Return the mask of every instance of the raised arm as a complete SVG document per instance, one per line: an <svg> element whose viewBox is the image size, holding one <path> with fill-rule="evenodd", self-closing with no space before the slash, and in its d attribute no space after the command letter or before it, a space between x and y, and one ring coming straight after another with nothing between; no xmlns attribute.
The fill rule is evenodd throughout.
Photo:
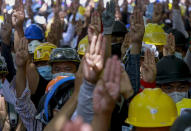
<svg viewBox="0 0 191 131"><path fill-rule="evenodd" d="M115 55L113 58L109 58L107 61L104 72L104 76L103 79L100 79L97 84L94 93L93 98L94 116L92 124L93 128L94 131L107 131L109 130L112 113L116 103L118 101L120 94L120 83L121 69L120 62Z"/></svg>
<svg viewBox="0 0 191 131"><path fill-rule="evenodd" d="M128 74L130 78L132 86L134 90L134 93L137 93L139 91L140 85L140 55L142 46L142 42L144 34L145 29L144 25L143 16L139 9L136 7L135 7L133 15L131 17L131 27L129 37L130 35L130 40L131 46L132 46L130 50L130 54L129 54L125 63L125 67Z"/></svg>
<svg viewBox="0 0 191 131"><path fill-rule="evenodd" d="M77 114L83 118L85 122L91 123L91 120L92 122L94 112L93 111L93 103L92 105L93 99L93 93L95 85L104 66L105 45L105 43L101 34L99 34L99 36L94 35L88 51L85 55L83 67L84 81L80 89L79 97L78 99Z"/></svg>
<svg viewBox="0 0 191 131"><path fill-rule="evenodd" d="M5 60L7 64L7 68L9 73L6 77L9 82L11 82L16 73L16 70L15 69L13 60L11 52L11 42L12 26L11 15L8 14L4 14L4 18L5 20L3 24L1 25L1 29L0 33L2 41L1 46L1 55L4 56Z"/></svg>

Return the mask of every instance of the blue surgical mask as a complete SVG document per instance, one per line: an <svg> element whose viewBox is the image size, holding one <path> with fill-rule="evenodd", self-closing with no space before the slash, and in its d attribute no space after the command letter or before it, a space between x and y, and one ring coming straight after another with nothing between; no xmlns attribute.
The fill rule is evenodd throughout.
<svg viewBox="0 0 191 131"><path fill-rule="evenodd" d="M47 80L51 80L52 78L52 72L51 74L52 70L52 67L48 65L47 66L43 66L37 67L37 69L39 73L43 78Z"/></svg>
<svg viewBox="0 0 191 131"><path fill-rule="evenodd" d="M58 76L67 76L72 77L70 76L75 76L75 74L74 73L70 73L61 72L53 74L53 79L57 77Z"/></svg>
<svg viewBox="0 0 191 131"><path fill-rule="evenodd" d="M183 59L182 53L178 52L174 52L176 53L174 54L177 58L182 59Z"/></svg>

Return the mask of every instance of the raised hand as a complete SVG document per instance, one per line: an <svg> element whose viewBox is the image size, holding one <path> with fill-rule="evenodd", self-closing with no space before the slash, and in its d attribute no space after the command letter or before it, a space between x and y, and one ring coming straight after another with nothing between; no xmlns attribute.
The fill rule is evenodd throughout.
<svg viewBox="0 0 191 131"><path fill-rule="evenodd" d="M20 41L20 43L17 49L16 50L16 64L18 68L21 67L25 67L28 59L29 58L28 49L28 40L26 38L22 38Z"/></svg>
<svg viewBox="0 0 191 131"><path fill-rule="evenodd" d="M104 30L104 34L112 34L112 29L115 19L115 4L114 0L111 0L110 3L108 1L106 9L103 13L102 15L102 19Z"/></svg>
<svg viewBox="0 0 191 131"><path fill-rule="evenodd" d="M156 81L156 77L157 71L156 65L154 52L152 52L149 48L145 53L144 57L144 61L141 67L141 76L144 81L150 83L152 83Z"/></svg>
<svg viewBox="0 0 191 131"><path fill-rule="evenodd" d="M163 14L163 5L160 3L156 3L154 6L154 11L152 21L154 23L158 23L162 20Z"/></svg>
<svg viewBox="0 0 191 131"><path fill-rule="evenodd" d="M96 11L92 14L91 18L91 22L88 28L88 37L91 42L93 35L99 35L97 34L101 33L102 29L101 31L101 18L100 14Z"/></svg>
<svg viewBox="0 0 191 131"><path fill-rule="evenodd" d="M94 91L93 100L93 106L95 114L99 114L110 113L113 111L115 104L119 97L120 93L120 81L121 71L120 62L117 58L117 56L113 56L113 57L108 59L105 67L103 81L101 78L99 81Z"/></svg>
<svg viewBox="0 0 191 131"><path fill-rule="evenodd" d="M51 25L51 30L48 35L47 40L47 41L52 43L56 45L57 46L59 46L60 42L61 37L62 39L63 25L64 24L61 20L59 15L60 9L61 11L60 5L61 1L59 0L57 0L54 13L54 21Z"/></svg>
<svg viewBox="0 0 191 131"><path fill-rule="evenodd" d="M12 23L15 29L18 29L23 28L24 18L25 20L24 6L22 0L17 0L16 3L17 1L17 6L19 6L15 8L17 9L13 11L12 19Z"/></svg>
<svg viewBox="0 0 191 131"><path fill-rule="evenodd" d="M70 9L70 10L73 15L77 13L79 6L79 2L80 1L77 0L73 1Z"/></svg>
<svg viewBox="0 0 191 131"><path fill-rule="evenodd" d="M4 15L4 23L2 23L1 27L1 31L0 32L1 38L4 44L5 44L9 45L10 43L11 36L12 30L12 26L11 15L6 13Z"/></svg>
<svg viewBox="0 0 191 131"><path fill-rule="evenodd" d="M131 54L140 54L140 53L142 46L142 42L145 30L144 22L143 20L143 16L139 9L137 8L139 7L135 7L133 14L131 15L130 22L131 23L130 32L129 31L130 35L130 39L132 46L131 50L130 51Z"/></svg>
<svg viewBox="0 0 191 131"><path fill-rule="evenodd" d="M143 18L143 15L137 7L135 7L133 14L131 17L130 21L131 23L130 34L131 42L133 43L137 43L142 44L142 42L145 30Z"/></svg>
<svg viewBox="0 0 191 131"><path fill-rule="evenodd" d="M168 44L164 45L163 50L163 56L167 56L172 55L175 53L175 39L172 33L170 33L167 38L167 43Z"/></svg>
<svg viewBox="0 0 191 131"><path fill-rule="evenodd" d="M99 34L99 36L94 35L92 39L92 41L90 45L89 49L85 55L84 60L83 69L84 79L91 83L96 84L96 83L101 72L104 66L105 47L105 40L101 34Z"/></svg>
<svg viewBox="0 0 191 131"><path fill-rule="evenodd" d="M32 6L32 0L27 0L26 6L26 10L28 15L30 19L32 19L33 22L33 18L34 14L31 8Z"/></svg>
<svg viewBox="0 0 191 131"><path fill-rule="evenodd" d="M70 122L68 121L64 126L62 131L93 131L92 127L88 124L83 123L83 120L81 118L77 118L74 122Z"/></svg>

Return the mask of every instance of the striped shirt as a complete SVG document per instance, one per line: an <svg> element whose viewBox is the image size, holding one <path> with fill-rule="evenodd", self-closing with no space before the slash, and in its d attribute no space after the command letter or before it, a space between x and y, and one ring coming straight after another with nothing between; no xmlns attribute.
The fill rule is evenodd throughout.
<svg viewBox="0 0 191 131"><path fill-rule="evenodd" d="M6 98L4 99L15 106L15 109L17 113L18 113L23 123L27 130L28 131L42 131L42 123L39 121L35 119L35 114L36 116L37 111L30 97L31 95L30 89L28 87L28 83L27 86L23 92L20 98L17 98L16 95L15 85L16 85L15 81L16 79L14 78L10 85L6 79L1 90L2 95Z"/></svg>

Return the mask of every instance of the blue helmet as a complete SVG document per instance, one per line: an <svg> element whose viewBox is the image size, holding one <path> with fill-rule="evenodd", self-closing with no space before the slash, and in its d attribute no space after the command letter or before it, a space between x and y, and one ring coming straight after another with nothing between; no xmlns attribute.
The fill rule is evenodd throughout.
<svg viewBox="0 0 191 131"><path fill-rule="evenodd" d="M39 120L44 124L46 125L53 117L53 109L57 109L60 110L61 108L67 101L71 96L74 89L74 85L75 77L71 76L72 77L67 77L60 80L55 84L53 86L49 92L44 95L41 99L39 103L37 114L35 118L35 119Z"/></svg>
<svg viewBox="0 0 191 131"><path fill-rule="evenodd" d="M45 38L43 29L38 25L36 24L31 24L30 26L25 29L25 31L24 35L27 39L38 40L43 40Z"/></svg>

